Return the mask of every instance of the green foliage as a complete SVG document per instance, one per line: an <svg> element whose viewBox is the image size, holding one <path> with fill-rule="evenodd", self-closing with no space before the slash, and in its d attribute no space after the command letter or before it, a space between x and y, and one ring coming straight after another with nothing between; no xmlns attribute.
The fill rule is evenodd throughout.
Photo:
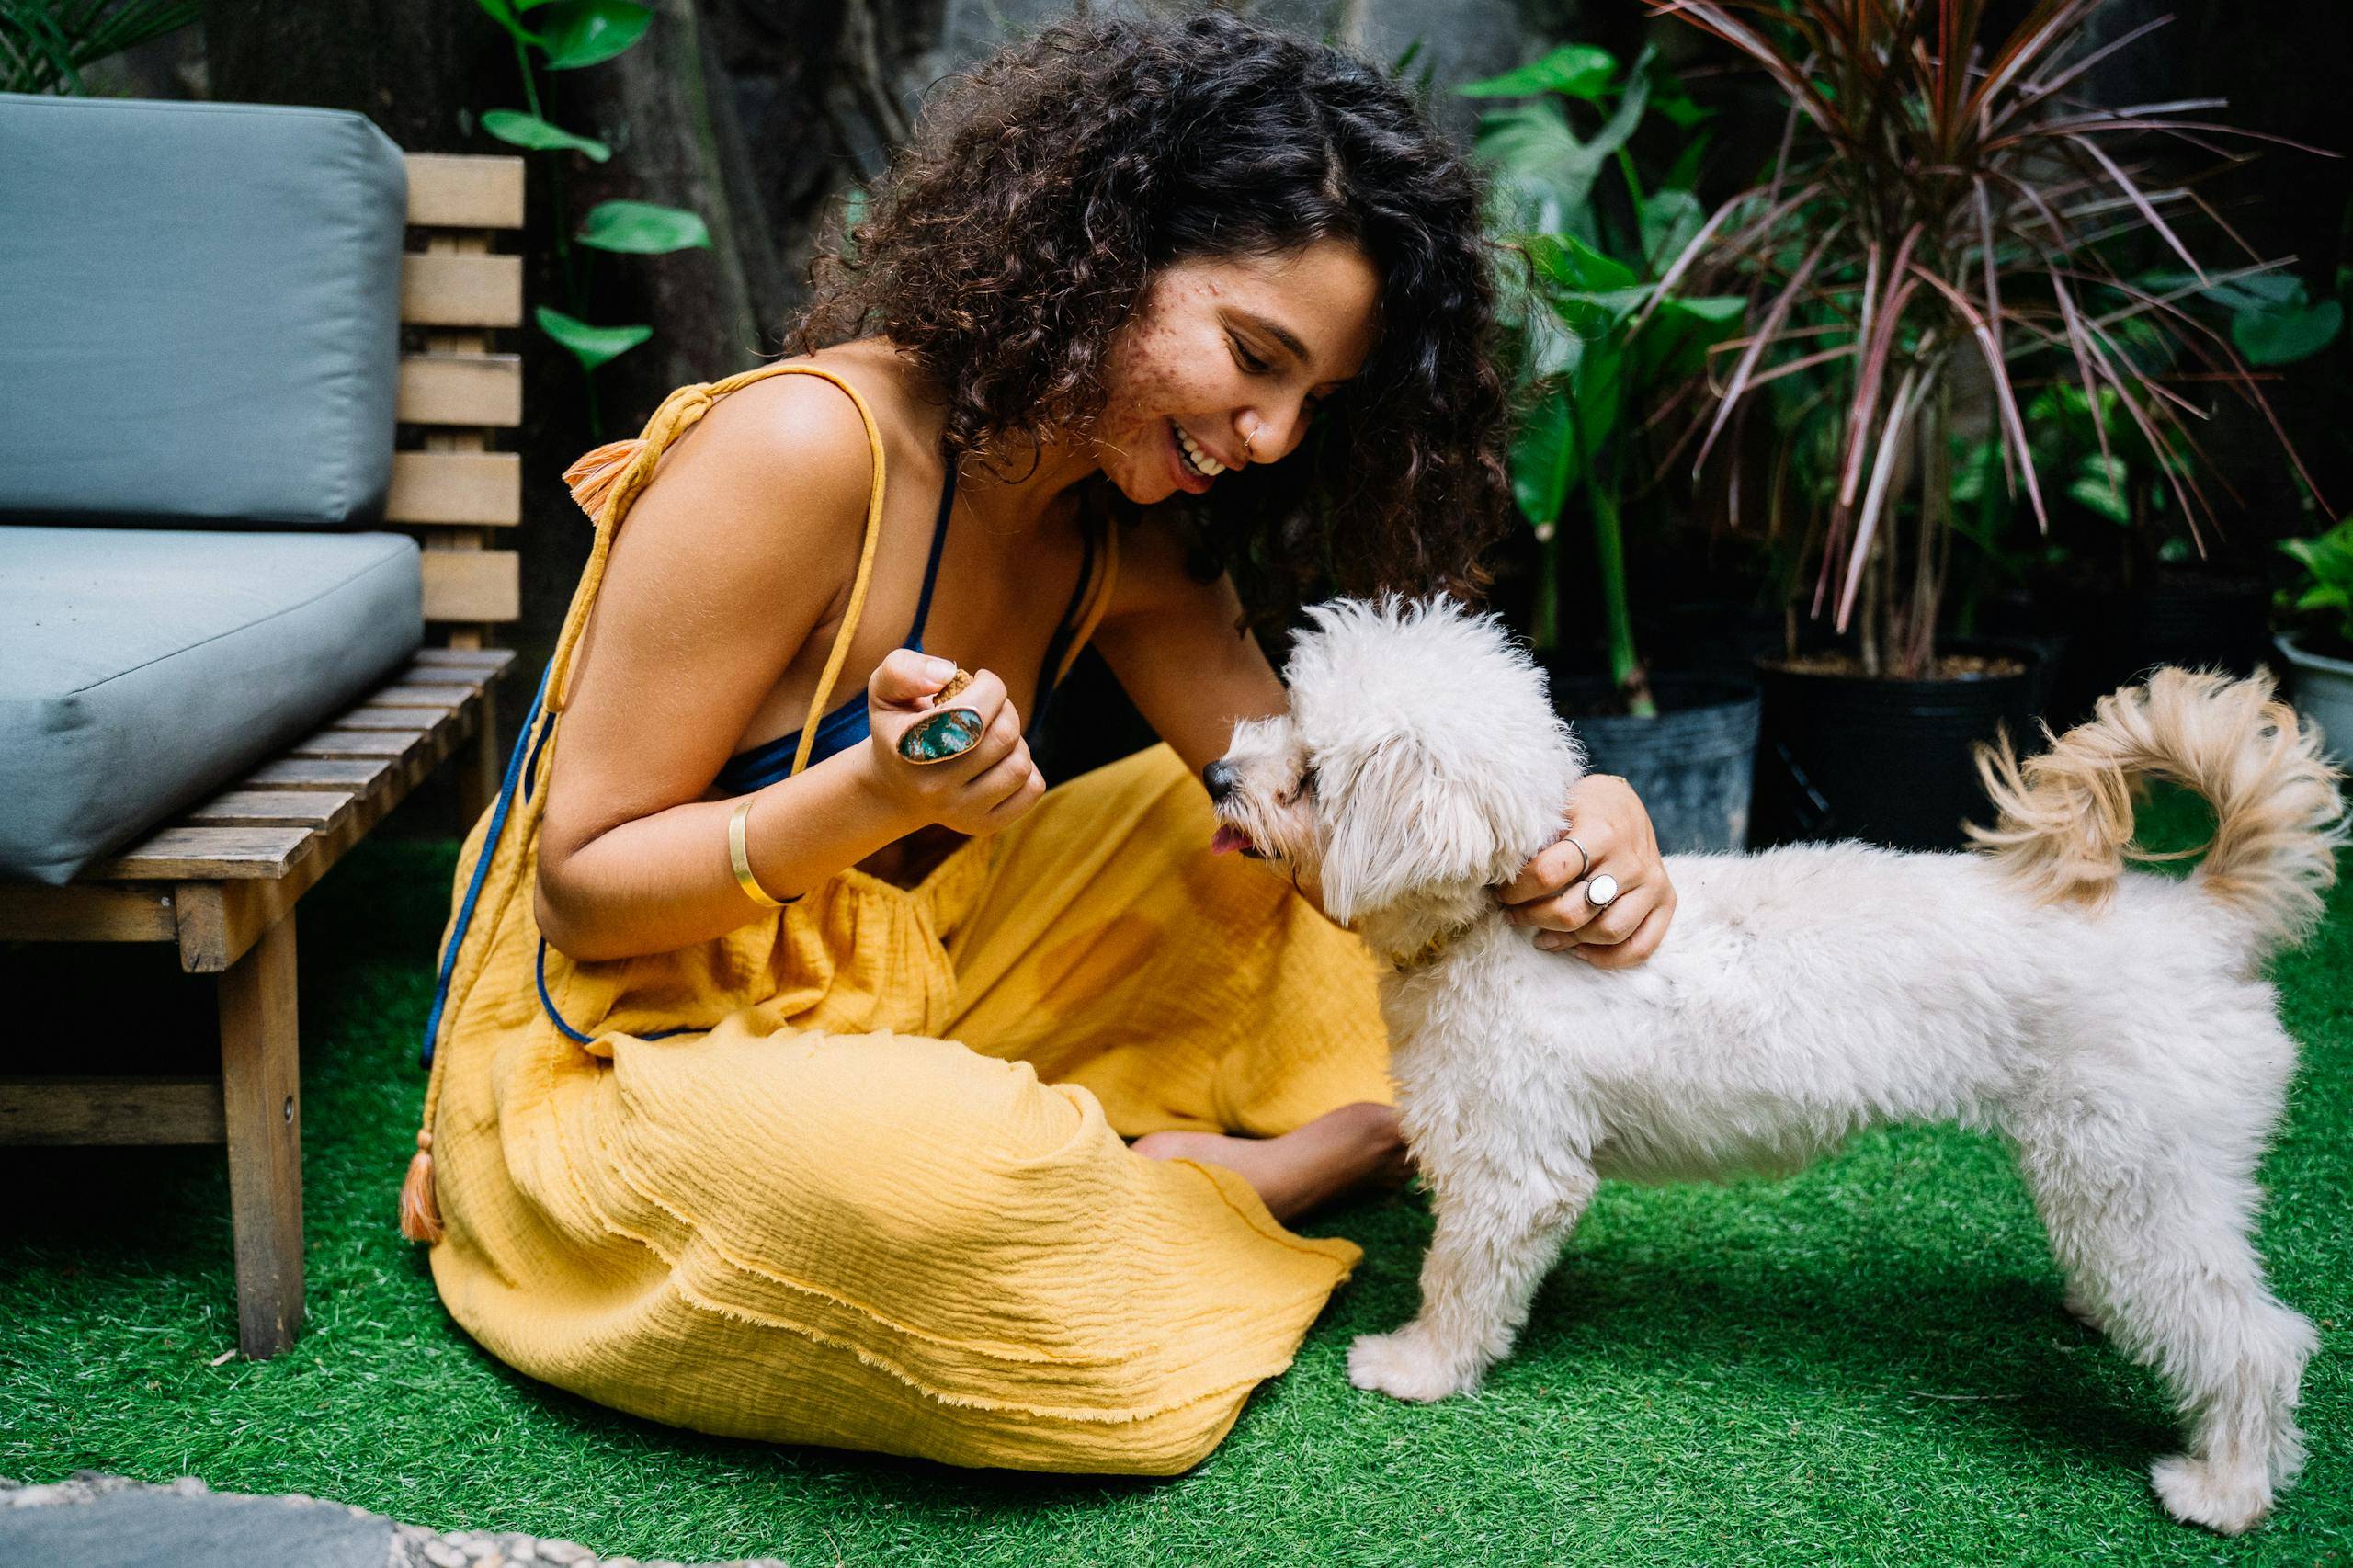
<svg viewBox="0 0 2353 1568"><path fill-rule="evenodd" d="M2313 538L2283 540L2279 547L2304 567L2302 578L2287 595L2287 608L2299 615L2313 618L2336 641L2353 646L2353 517L2348 517L2324 534Z"/></svg>
<svg viewBox="0 0 2353 1568"><path fill-rule="evenodd" d="M1649 711L1646 684L1632 642L1620 528L1642 445L1628 422L1658 387L1698 371L1709 350L1738 328L1740 299L1683 298L1659 288L1659 267L1696 233L1705 220L1688 185L1706 139L1694 136L1675 162L1682 181L1645 193L1627 146L1652 105L1690 101L1647 51L1628 72L1605 50L1572 43L1523 68L1460 89L1476 98L1541 95L1482 116L1476 149L1495 175L1491 226L1529 265L1529 297L1507 294L1506 308L1515 373L1527 410L1513 442L1511 467L1515 500L1538 534L1545 562L1533 634L1548 653L1558 645L1558 580L1564 564L1554 539L1563 511L1581 496L1593 517L1613 673L1632 711ZM1597 194L1613 168L1624 193L1623 212L1606 219ZM1590 136L1580 135L1571 115L1601 118ZM1705 116L1695 105L1688 118L1664 117L1688 129Z"/></svg>
<svg viewBox="0 0 2353 1568"><path fill-rule="evenodd" d="M0 92L82 96L88 91L81 73L87 66L194 23L201 14L196 0L0 0Z"/></svg>
<svg viewBox="0 0 2353 1568"><path fill-rule="evenodd" d="M607 62L635 45L646 31L654 17L650 10L629 0L547 0L534 17L545 48L549 70L576 69Z"/></svg>
<svg viewBox="0 0 2353 1568"><path fill-rule="evenodd" d="M634 0L476 0L481 8L511 37L529 110L491 109L480 117L486 132L514 146L555 154L576 153L602 165L612 156L608 143L557 126L543 117L535 72L579 69L611 61L642 40L654 13ZM631 199L601 201L583 217L575 235L558 228L556 247L570 312L543 307L534 312L539 327L589 372L654 336L648 325L597 326L582 319L587 295L585 264L575 266L572 246L624 256L660 256L711 244L705 221L689 210ZM593 377L587 387L593 433L602 435ZM552 167L558 210L565 209L563 163Z"/></svg>
<svg viewBox="0 0 2353 1568"><path fill-rule="evenodd" d="M1469 97L1529 97L1549 93L1593 103L1601 102L1611 90L1619 62L1608 51L1590 45L1568 44L1529 65L1458 88L1459 95Z"/></svg>
<svg viewBox="0 0 2353 1568"><path fill-rule="evenodd" d="M662 255L689 248L708 248L711 241L705 222L693 211L640 201L620 199L606 201L590 210L575 236L579 244L615 254Z"/></svg>
<svg viewBox="0 0 2353 1568"><path fill-rule="evenodd" d="M643 324L618 327L597 327L546 306L537 307L533 316L543 332L571 353L585 371L592 371L622 353L650 339L654 329Z"/></svg>
<svg viewBox="0 0 2353 1568"><path fill-rule="evenodd" d="M1493 169L1500 230L1506 233L1576 233L1594 239L1591 202L1596 186L1641 121L1647 96L1646 83L1638 75L1624 85L1617 108L1589 139L1579 137L1561 102L1548 97L1482 114L1474 151Z"/></svg>
<svg viewBox="0 0 2353 1568"><path fill-rule="evenodd" d="M594 139L574 134L535 116L516 110L497 109L483 112L479 121L483 129L504 142L531 150L580 152L594 162L603 163L610 159L610 146Z"/></svg>

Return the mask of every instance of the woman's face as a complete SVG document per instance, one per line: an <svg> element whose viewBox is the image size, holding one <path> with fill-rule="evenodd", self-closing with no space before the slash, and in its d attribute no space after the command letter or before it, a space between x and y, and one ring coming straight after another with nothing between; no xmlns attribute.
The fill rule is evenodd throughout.
<svg viewBox="0 0 2353 1568"><path fill-rule="evenodd" d="M1187 260L1169 264L1153 276L1136 315L1113 342L1106 367L1106 403L1091 432L1097 462L1126 496L1141 506L1162 501L1174 493L1206 494L1222 472L1286 457L1301 441L1318 400L1358 374L1373 346L1381 280L1368 258L1351 242L1325 240L1278 256Z"/></svg>

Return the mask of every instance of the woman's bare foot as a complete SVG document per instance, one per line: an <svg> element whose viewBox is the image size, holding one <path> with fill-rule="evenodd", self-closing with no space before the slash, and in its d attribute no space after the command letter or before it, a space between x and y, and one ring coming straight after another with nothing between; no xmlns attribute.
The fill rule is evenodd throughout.
<svg viewBox="0 0 2353 1568"><path fill-rule="evenodd" d="M1180 1158L1225 1166L1245 1177L1277 1218L1287 1221L1364 1185L1394 1187L1405 1182L1412 1169L1395 1108L1373 1102L1358 1102L1339 1108L1281 1136L1263 1139L1190 1131L1165 1131L1142 1136L1131 1145L1138 1153L1158 1159Z"/></svg>

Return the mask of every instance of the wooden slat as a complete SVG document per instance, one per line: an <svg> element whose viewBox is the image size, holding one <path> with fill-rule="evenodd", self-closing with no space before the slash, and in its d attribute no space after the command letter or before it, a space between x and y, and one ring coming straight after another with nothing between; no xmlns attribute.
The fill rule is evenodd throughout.
<svg viewBox="0 0 2353 1568"><path fill-rule="evenodd" d="M313 836L313 848L280 880L181 882L175 890L181 967L186 973L222 972L241 959L264 934L292 913L303 893L452 753L472 737L483 709L478 700L449 715L404 756L384 763L380 786L362 796L338 826Z"/></svg>
<svg viewBox="0 0 2353 1568"><path fill-rule="evenodd" d="M82 874L89 881L182 881L196 879L280 878L301 857L313 837L308 830L297 827L172 827L154 833L117 856L94 864Z"/></svg>
<svg viewBox="0 0 2353 1568"><path fill-rule="evenodd" d="M286 757L262 766L241 781L244 787L275 790L324 790L363 797L372 794L389 776L391 764L382 759Z"/></svg>
<svg viewBox="0 0 2353 1568"><path fill-rule="evenodd" d="M422 554L424 616L429 621L446 620L506 622L519 619L519 555L514 551L426 550Z"/></svg>
<svg viewBox="0 0 2353 1568"><path fill-rule="evenodd" d="M421 648L413 656L412 670L421 666L436 670L465 670L479 675L502 671L516 656L512 650L497 649L467 650L445 648Z"/></svg>
<svg viewBox="0 0 2353 1568"><path fill-rule="evenodd" d="M521 422L522 376L519 357L509 353L477 356L407 355L401 362L396 418L403 424L515 426Z"/></svg>
<svg viewBox="0 0 2353 1568"><path fill-rule="evenodd" d="M222 1087L220 1080L194 1077L90 1079L61 1078L0 1078L0 1144L70 1145L76 1144L209 1144L225 1141Z"/></svg>
<svg viewBox="0 0 2353 1568"><path fill-rule="evenodd" d="M320 790L268 790L237 789L223 792L185 814L180 821L183 825L251 826L301 826L316 831L330 829L353 809L358 798L356 791L333 792Z"/></svg>
<svg viewBox="0 0 2353 1568"><path fill-rule="evenodd" d="M337 726L318 732L290 748L290 756L303 757L402 759L425 738L417 733L392 733L353 730Z"/></svg>
<svg viewBox="0 0 2353 1568"><path fill-rule="evenodd" d="M439 684L419 681L413 683L395 683L381 688L369 699L369 706L372 708L403 707L433 710L455 707L481 688L472 685Z"/></svg>
<svg viewBox="0 0 2353 1568"><path fill-rule="evenodd" d="M449 254L410 254L404 256L400 319L406 324L434 326L512 327L521 324L523 305L523 259L511 256Z"/></svg>
<svg viewBox="0 0 2353 1568"><path fill-rule="evenodd" d="M525 160L517 156L408 153L406 160L408 170L408 223L424 227L521 229L525 221Z"/></svg>
<svg viewBox="0 0 2353 1568"><path fill-rule="evenodd" d="M520 523L521 455L511 452L426 451L395 453L386 511L387 521L418 525L438 524L504 527Z"/></svg>
<svg viewBox="0 0 2353 1568"><path fill-rule="evenodd" d="M339 847L313 865L313 846L352 842L477 730L484 697L472 690L446 708L365 702L344 717L367 721L332 722L186 817L85 870L73 889L54 890L0 883L0 935L15 939L157 939L167 912L188 959L189 925L204 918L182 903L134 902L155 895L90 887L108 882L165 881L194 887L213 878L237 881L288 881L298 867L305 869L302 886L330 865ZM404 673L426 670L494 676L517 656L509 650L422 650ZM300 890L290 886L286 909Z"/></svg>
<svg viewBox="0 0 2353 1568"><path fill-rule="evenodd" d="M16 881L0 881L0 940L146 941L173 939L176 934L176 918L170 890L74 884L60 887Z"/></svg>
<svg viewBox="0 0 2353 1568"><path fill-rule="evenodd" d="M372 701L340 714L335 722L338 728L417 733L428 728L439 708L380 704Z"/></svg>

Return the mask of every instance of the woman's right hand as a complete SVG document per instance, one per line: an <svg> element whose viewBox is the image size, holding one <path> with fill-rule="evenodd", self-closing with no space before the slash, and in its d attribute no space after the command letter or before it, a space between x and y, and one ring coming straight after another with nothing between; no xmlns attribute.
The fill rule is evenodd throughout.
<svg viewBox="0 0 2353 1568"><path fill-rule="evenodd" d="M968 752L939 763L919 764L908 761L897 748L907 729L938 708L936 698L956 671L953 662L901 648L887 655L870 681L869 713L871 736L868 759L874 781L894 805L926 824L937 823L974 837L999 831L1026 812L1041 797L1045 787L1023 737L1020 719L999 677L983 669L949 706L975 711L983 729L982 740Z"/></svg>

